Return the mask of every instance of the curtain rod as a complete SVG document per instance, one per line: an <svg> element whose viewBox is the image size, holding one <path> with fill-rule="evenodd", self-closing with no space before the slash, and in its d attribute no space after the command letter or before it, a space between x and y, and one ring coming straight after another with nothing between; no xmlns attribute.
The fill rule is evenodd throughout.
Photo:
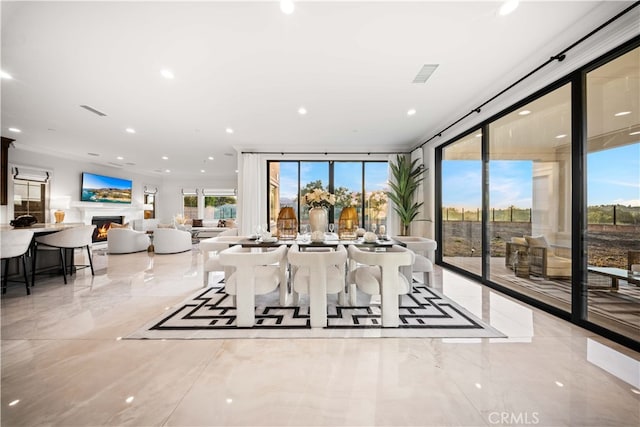
<svg viewBox="0 0 640 427"><path fill-rule="evenodd" d="M401 154L410 154L413 150L408 151L402 151L380 152L315 152L296 152L278 151L274 152L252 151L242 151L241 154L258 154L281 155L289 154L298 155L335 155L339 154L344 155L378 155Z"/></svg>
<svg viewBox="0 0 640 427"><path fill-rule="evenodd" d="M441 137L443 133L459 123L474 113L480 113L482 108L509 90L554 61L562 62L566 57L566 53L618 19L626 14L640 4L640 0L636 2L590 32L557 54L551 57L546 61L498 93L440 131L422 143L416 146L414 150L422 147L432 140L438 137Z"/></svg>

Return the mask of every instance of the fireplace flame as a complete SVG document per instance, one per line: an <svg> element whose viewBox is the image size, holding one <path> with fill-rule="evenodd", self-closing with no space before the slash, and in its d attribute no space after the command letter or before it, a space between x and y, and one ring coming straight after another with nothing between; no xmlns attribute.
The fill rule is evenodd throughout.
<svg viewBox="0 0 640 427"><path fill-rule="evenodd" d="M107 237L107 233L110 227L110 224L105 224L98 228L97 231L97 239L106 239Z"/></svg>

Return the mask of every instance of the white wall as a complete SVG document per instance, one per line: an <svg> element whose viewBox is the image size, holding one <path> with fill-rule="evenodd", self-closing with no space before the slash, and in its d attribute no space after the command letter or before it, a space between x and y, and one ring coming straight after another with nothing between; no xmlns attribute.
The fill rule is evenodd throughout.
<svg viewBox="0 0 640 427"><path fill-rule="evenodd" d="M62 197L67 196L71 198L70 208L66 210L65 222L82 222L87 223L92 215L124 215L126 223L143 217L143 186L162 188L162 177L150 176L137 173L122 169L109 167L92 163L47 155L11 147L9 151L8 161L10 168L14 165L49 171L51 175L49 187L50 198ZM99 203L80 202L82 172L88 172L122 178L131 179L133 184L132 203L115 205ZM0 223L7 224L13 216L13 194L12 179L9 177L9 206L3 208ZM160 197L158 202L161 207L166 203ZM51 216L48 221L53 222Z"/></svg>
<svg viewBox="0 0 640 427"><path fill-rule="evenodd" d="M51 175L49 187L51 199L67 196L71 198L71 207L65 210L66 215L64 222L81 222L88 223L93 215L124 215L126 223L143 217L143 187L157 188L156 201L156 218L162 223L171 223L174 216L182 211L182 188L213 189L238 189L237 175L220 178L204 177L193 178L165 175L161 176L141 174L131 170L112 167L34 152L14 147L10 147L8 159L10 168L14 165L49 171ZM125 204L116 205L100 203L80 202L82 171L132 180L133 186L132 201L131 205ZM0 208L0 224L7 224L13 217L13 201L12 180L10 176L9 181L9 205ZM50 209L48 221L53 222Z"/></svg>

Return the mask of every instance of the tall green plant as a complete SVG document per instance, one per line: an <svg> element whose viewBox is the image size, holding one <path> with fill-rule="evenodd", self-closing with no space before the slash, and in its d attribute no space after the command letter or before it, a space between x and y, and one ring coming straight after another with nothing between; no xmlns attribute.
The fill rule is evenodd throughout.
<svg viewBox="0 0 640 427"><path fill-rule="evenodd" d="M391 163L392 180L389 184L391 190L387 192L387 196L393 201L395 210L399 216L402 226L401 235L407 235L409 231L409 226L419 213L419 209L423 206L423 202L418 203L413 201L413 197L424 177L424 169L422 164L418 164L418 158L410 162L404 155L397 155L396 163Z"/></svg>

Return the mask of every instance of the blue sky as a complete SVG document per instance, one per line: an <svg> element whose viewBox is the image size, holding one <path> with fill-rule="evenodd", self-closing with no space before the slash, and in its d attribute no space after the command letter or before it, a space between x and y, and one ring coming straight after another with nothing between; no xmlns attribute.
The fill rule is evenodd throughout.
<svg viewBox="0 0 640 427"><path fill-rule="evenodd" d="M361 162L335 162L334 171L336 182L336 186L342 186L360 191L362 181ZM297 196L297 162L280 162L280 192L281 198L292 199ZM387 163L366 163L366 172L367 191L381 190L385 188L387 180ZM328 163L324 162L301 162L300 179L303 186L308 182L320 179L324 182L328 184Z"/></svg>
<svg viewBox="0 0 640 427"><path fill-rule="evenodd" d="M122 189L132 189L132 182L129 180L119 178L103 176L86 173L83 180L83 187L91 189L109 188Z"/></svg>
<svg viewBox="0 0 640 427"><path fill-rule="evenodd" d="M640 142L621 147L590 153L587 158L587 181L588 205L605 205L616 204L640 206ZM490 206L497 208L503 208L513 205L520 208L530 208L532 203L532 161L490 161ZM476 208L481 206L481 162L477 160L452 160L443 162L443 207Z"/></svg>
<svg viewBox="0 0 640 427"><path fill-rule="evenodd" d="M588 155L587 165L588 177L587 187L588 197L588 205L616 204L636 206L640 206L640 143L634 144L607 150L592 153Z"/></svg>

